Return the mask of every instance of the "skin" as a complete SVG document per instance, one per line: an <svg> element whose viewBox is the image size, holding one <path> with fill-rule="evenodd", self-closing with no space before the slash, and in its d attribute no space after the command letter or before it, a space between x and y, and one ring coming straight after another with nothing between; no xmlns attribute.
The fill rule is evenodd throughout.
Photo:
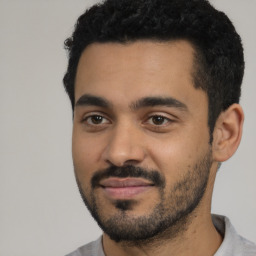
<svg viewBox="0 0 256 256"><path fill-rule="evenodd" d="M190 214L185 228L174 237L162 238L160 242L151 240L151 245L118 243L109 238L107 234L103 233L103 243L104 251L107 256L124 255L196 255L213 255L221 244L222 238L213 226L210 213L212 194L218 163L227 160L235 151L239 144L241 137L243 118L243 113L241 107L235 104L221 114L216 123L213 143L209 146L208 107L208 100L205 92L194 88L192 75L193 71L193 48L187 41L180 41L161 43L146 41L140 41L124 45L116 43L93 44L87 47L81 56L78 67L75 86L75 102L73 134L73 158L76 177L79 182L84 194L89 197L91 190L91 180L96 171L101 170L113 165L118 166L132 165L155 170L165 177L166 183L166 191L170 191L206 153L210 153L211 163L207 187L203 197L196 210ZM113 203L114 199L132 199L137 202L128 212L128 218L134 218L144 216L156 206L159 200L159 191L153 186L142 192L130 197L125 193L121 195L117 193L109 195L105 190L100 188L94 191L98 203L101 207L101 216L106 219L120 213ZM171 106L144 106L137 108L132 108L136 102L146 97L171 97L181 103L183 107ZM96 106L92 104L83 104L82 98L86 95L104 98L110 106ZM160 123L155 123L154 115L163 116ZM100 116L100 122L95 122L95 115Z"/></svg>

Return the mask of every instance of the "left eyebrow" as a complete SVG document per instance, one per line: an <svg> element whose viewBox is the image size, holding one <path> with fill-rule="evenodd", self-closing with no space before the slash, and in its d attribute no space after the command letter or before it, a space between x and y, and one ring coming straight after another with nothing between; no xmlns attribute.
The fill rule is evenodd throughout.
<svg viewBox="0 0 256 256"><path fill-rule="evenodd" d="M184 111L188 111L188 107L183 103L174 98L170 97L146 97L141 99L131 104L130 107L133 110L135 110L146 107L150 107L161 106L172 107L180 109Z"/></svg>

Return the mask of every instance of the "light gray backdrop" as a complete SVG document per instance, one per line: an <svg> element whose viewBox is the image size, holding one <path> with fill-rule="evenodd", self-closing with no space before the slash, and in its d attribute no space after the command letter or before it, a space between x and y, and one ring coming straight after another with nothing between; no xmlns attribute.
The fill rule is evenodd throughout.
<svg viewBox="0 0 256 256"><path fill-rule="evenodd" d="M68 0L0 0L0 135L0 256L50 256L63 255L83 244L97 238L101 232L90 216L83 204L78 193L73 173L71 154L71 137L72 121L70 104L62 85L62 79L67 63L66 54L63 48L63 41L71 32L78 15L82 13L86 7L96 1ZM224 164L218 174L213 201L213 212L229 216L239 233L256 242L256 185L255 153L256 131L255 99L256 91L255 81L256 65L256 18L255 14L256 6L256 0L212 0L211 2L218 8L226 12L234 23L243 40L245 49L246 67L243 88L242 102L246 115L243 139L239 149L233 158Z"/></svg>

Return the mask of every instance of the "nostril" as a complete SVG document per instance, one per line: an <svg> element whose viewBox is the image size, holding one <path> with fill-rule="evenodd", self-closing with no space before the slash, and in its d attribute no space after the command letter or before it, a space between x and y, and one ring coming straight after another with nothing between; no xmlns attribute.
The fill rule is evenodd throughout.
<svg viewBox="0 0 256 256"><path fill-rule="evenodd" d="M111 166L114 165L112 166L122 167L130 165L134 165L135 166L141 162L139 160L135 160L131 159L132 160L127 160L121 161L121 159L118 160L120 161L112 159L112 162L110 159L106 159L106 163Z"/></svg>
<svg viewBox="0 0 256 256"><path fill-rule="evenodd" d="M130 165L135 165L139 163L139 161L137 160L126 160L123 165L125 166Z"/></svg>
<svg viewBox="0 0 256 256"><path fill-rule="evenodd" d="M103 159L109 164L111 164L117 166L131 165L135 165L142 162L145 157L145 151L143 145L142 146L138 140L138 137L134 135L135 133L132 134L135 136L128 136L121 132L111 137L102 154Z"/></svg>

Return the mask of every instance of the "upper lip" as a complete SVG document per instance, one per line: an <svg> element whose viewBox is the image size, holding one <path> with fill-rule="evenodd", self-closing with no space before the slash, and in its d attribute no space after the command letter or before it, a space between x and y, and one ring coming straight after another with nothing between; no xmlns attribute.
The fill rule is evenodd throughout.
<svg viewBox="0 0 256 256"><path fill-rule="evenodd" d="M104 187L112 187L116 188L121 187L127 187L144 186L150 186L154 185L150 182L140 178L118 178L113 177L105 179L100 182L100 185Z"/></svg>

